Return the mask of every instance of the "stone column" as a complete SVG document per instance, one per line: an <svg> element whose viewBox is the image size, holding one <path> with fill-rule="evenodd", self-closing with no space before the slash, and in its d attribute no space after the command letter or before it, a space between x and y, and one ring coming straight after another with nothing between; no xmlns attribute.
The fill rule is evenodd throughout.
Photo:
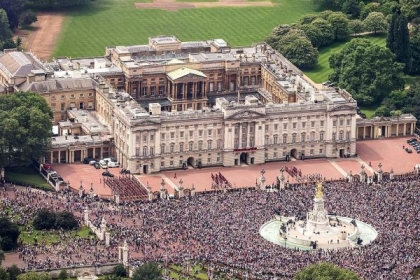
<svg viewBox="0 0 420 280"><path fill-rule="evenodd" d="M122 255L122 261L125 266L129 265L128 264L128 256L129 250L128 245L126 240L125 239L124 244L122 250L123 250Z"/></svg>
<svg viewBox="0 0 420 280"><path fill-rule="evenodd" d="M184 189L182 183L183 185L183 181L181 178L179 181L179 186L178 188L179 192L178 194L179 198L185 197L184 196Z"/></svg>
<svg viewBox="0 0 420 280"><path fill-rule="evenodd" d="M242 123L239 123L239 129L238 127L239 135L239 139L238 148L242 148Z"/></svg>
<svg viewBox="0 0 420 280"><path fill-rule="evenodd" d="M265 169L263 169L259 172L261 173L260 184L260 190L265 190L265 186L266 178L264 177L265 171L266 173Z"/></svg>
<svg viewBox="0 0 420 280"><path fill-rule="evenodd" d="M383 164L379 163L378 168L377 177L378 175L377 180L379 182L383 181L382 180L382 173L383 175L382 165Z"/></svg>
<svg viewBox="0 0 420 280"><path fill-rule="evenodd" d="M391 169L390 174L390 180L393 180L394 176L394 172L393 169Z"/></svg>
<svg viewBox="0 0 420 280"><path fill-rule="evenodd" d="M120 198L119 194L115 194L115 202L116 204L120 204Z"/></svg>
<svg viewBox="0 0 420 280"><path fill-rule="evenodd" d="M196 190L194 184L192 184L191 192L191 196L194 197L196 193Z"/></svg>
<svg viewBox="0 0 420 280"><path fill-rule="evenodd" d="M365 183L366 181L366 172L364 171L365 167L362 163L361 170L362 168L362 170L360 174L361 178L361 182Z"/></svg>
<svg viewBox="0 0 420 280"><path fill-rule="evenodd" d="M110 232L106 231L108 232L105 232L105 244L106 246L110 246Z"/></svg>
<svg viewBox="0 0 420 280"><path fill-rule="evenodd" d="M247 140L245 147L250 147L250 122L247 122L247 131L246 140L247 138L246 142Z"/></svg>
<svg viewBox="0 0 420 280"><path fill-rule="evenodd" d="M79 189L79 197L82 197L84 192L84 189L82 185L81 185Z"/></svg>
<svg viewBox="0 0 420 280"><path fill-rule="evenodd" d="M87 206L84 210L84 224L87 225L88 225L89 217L89 210Z"/></svg>
<svg viewBox="0 0 420 280"><path fill-rule="evenodd" d="M160 195L161 199L166 199L166 192L165 185L166 183L164 179L162 179L160 191Z"/></svg>

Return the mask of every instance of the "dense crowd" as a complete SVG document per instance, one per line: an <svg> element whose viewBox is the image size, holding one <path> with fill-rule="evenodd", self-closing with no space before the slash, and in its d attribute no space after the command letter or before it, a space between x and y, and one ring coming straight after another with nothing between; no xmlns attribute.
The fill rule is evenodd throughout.
<svg viewBox="0 0 420 280"><path fill-rule="evenodd" d="M72 193L47 194L37 191L18 190L13 192L2 192L3 207L19 214L19 223L27 223L38 208L49 207L56 210L71 210L79 217L83 217L83 210L87 205L91 212L91 221L104 217L111 232L111 246L107 247L95 239L79 238L60 232L60 240L53 245L21 246L20 253L29 268L48 268L66 265L94 264L116 262L118 257L118 246L127 240L130 250L130 264L137 264L147 260L180 263L195 260L237 271L248 271L250 277L257 277L261 279L272 279L275 274L278 279L289 279L299 270L315 262L326 261L353 270L363 279L410 279L410 273L420 262L419 207L420 196L419 187L420 179L415 175L407 175L379 184L368 185L355 182L350 184L344 181L324 182L325 208L329 211L341 216L351 217L372 225L379 233L377 239L365 246L336 250L303 251L287 249L269 242L260 236L259 229L263 224L273 218L274 212L287 216L304 216L312 207L315 186L311 184L296 184L278 193L269 193L256 190L244 190L232 192L217 192L184 198L180 201L157 201L150 203L127 203L116 206L112 202L94 201L87 197L82 199Z"/></svg>

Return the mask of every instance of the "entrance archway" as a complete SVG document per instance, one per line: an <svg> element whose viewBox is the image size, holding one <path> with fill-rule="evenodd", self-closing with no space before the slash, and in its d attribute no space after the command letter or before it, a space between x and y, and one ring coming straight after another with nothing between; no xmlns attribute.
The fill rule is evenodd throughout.
<svg viewBox="0 0 420 280"><path fill-rule="evenodd" d="M148 165L143 165L143 174L148 174Z"/></svg>
<svg viewBox="0 0 420 280"><path fill-rule="evenodd" d="M346 156L345 149L343 148L339 150L339 154L340 158L342 158Z"/></svg>
<svg viewBox="0 0 420 280"><path fill-rule="evenodd" d="M248 153L243 152L243 153L240 154L240 163L243 164L248 164L248 160L249 156Z"/></svg>
<svg viewBox="0 0 420 280"><path fill-rule="evenodd" d="M297 149L292 149L290 152L290 156L296 159L297 159L298 154Z"/></svg>
<svg viewBox="0 0 420 280"><path fill-rule="evenodd" d="M194 167L194 165L195 161L193 157L189 157L187 160L187 164L192 167Z"/></svg>

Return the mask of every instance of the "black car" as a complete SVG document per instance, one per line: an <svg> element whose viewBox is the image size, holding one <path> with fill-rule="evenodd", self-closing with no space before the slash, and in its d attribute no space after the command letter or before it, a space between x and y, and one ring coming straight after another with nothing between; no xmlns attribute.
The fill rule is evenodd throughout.
<svg viewBox="0 0 420 280"><path fill-rule="evenodd" d="M96 168L94 169L100 169L101 167L99 163L100 162L96 162L92 165Z"/></svg>
<svg viewBox="0 0 420 280"><path fill-rule="evenodd" d="M102 176L113 177L114 177L114 175L108 171L104 171L102 174Z"/></svg>
<svg viewBox="0 0 420 280"><path fill-rule="evenodd" d="M405 151L408 153L412 153L412 150L409 148L405 148Z"/></svg>
<svg viewBox="0 0 420 280"><path fill-rule="evenodd" d="M415 142L417 142L417 139L415 138L410 138L412 139L408 139L407 142L409 144Z"/></svg>
<svg viewBox="0 0 420 280"><path fill-rule="evenodd" d="M88 164L92 161L98 161L94 158L90 157L85 157L87 158L84 158L83 162L84 164Z"/></svg>

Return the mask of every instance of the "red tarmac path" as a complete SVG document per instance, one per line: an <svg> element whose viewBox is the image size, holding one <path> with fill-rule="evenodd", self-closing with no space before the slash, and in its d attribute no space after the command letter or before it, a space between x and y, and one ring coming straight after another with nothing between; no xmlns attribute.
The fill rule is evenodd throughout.
<svg viewBox="0 0 420 280"><path fill-rule="evenodd" d="M384 172L389 172L392 168L396 174L413 171L414 166L420 162L420 155L413 150L413 154L408 154L403 150L403 146L408 146L405 141L409 138L395 138L391 139L357 141L357 147L358 157L337 159L315 159L303 161L299 160L291 162L276 162L257 165L226 167L217 167L197 169L166 171L154 174L142 175L134 175L145 185L149 185L154 192L159 190L163 178L166 182L165 186L169 193L174 194L174 187L179 185L179 180L182 179L184 188L190 189L193 183L197 191L211 190L211 173L215 174L219 172L236 187L245 187L254 186L261 176L260 171L265 170L266 185L276 182L276 177L280 174L279 170L282 166L295 167L301 170L304 175L318 173L328 179L344 178L351 170L353 174L360 174L362 163L366 166L365 171L371 176L373 170L377 170L380 162ZM103 184L102 169L97 170L92 166L81 164L54 164L53 168L74 188L78 189L81 183L87 193L92 185L95 193L101 196L111 196L111 190ZM114 175L119 176L120 168L109 169ZM292 182L296 181L284 171L285 178ZM370 162L373 167L368 167Z"/></svg>

